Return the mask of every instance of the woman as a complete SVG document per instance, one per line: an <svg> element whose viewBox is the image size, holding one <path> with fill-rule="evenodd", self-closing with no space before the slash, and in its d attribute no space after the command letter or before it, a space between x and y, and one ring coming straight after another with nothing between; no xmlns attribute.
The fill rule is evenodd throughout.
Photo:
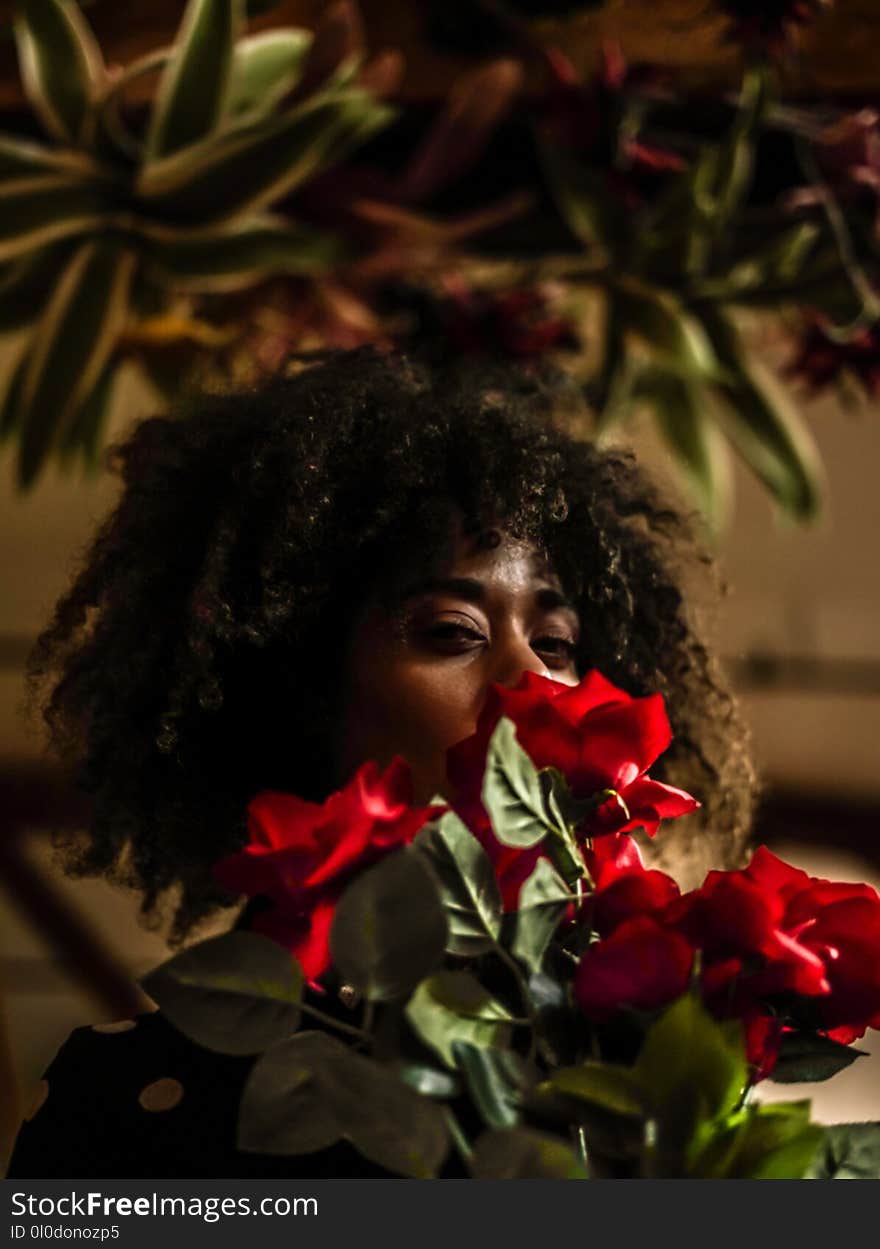
<svg viewBox="0 0 880 1249"><path fill-rule="evenodd" d="M124 491L31 657L35 693L48 685L44 711L55 745L72 761L95 806L88 844L71 853L71 871L108 874L141 890L146 914L173 893L172 940L181 941L218 906L234 901L212 879L212 865L243 844L245 805L262 788L323 801L368 757L384 765L398 752L410 761L418 801L444 791L446 749L472 732L490 683L514 684L527 669L573 684L591 667L634 695L663 693L676 740L652 774L692 791L703 802L701 820L664 838L667 864L700 880L707 864L738 863L750 812L751 771L734 705L689 617L678 583L688 555L700 562L684 522L662 506L629 459L574 439L554 409L553 387L493 365L430 371L406 359L348 352L257 391L202 399L184 419L148 419L112 454ZM345 1144L292 1162L241 1154L234 1147L236 1104L251 1061L199 1052L156 1013L113 1031L76 1030L47 1072L47 1100L20 1133L9 1176L383 1175Z"/></svg>

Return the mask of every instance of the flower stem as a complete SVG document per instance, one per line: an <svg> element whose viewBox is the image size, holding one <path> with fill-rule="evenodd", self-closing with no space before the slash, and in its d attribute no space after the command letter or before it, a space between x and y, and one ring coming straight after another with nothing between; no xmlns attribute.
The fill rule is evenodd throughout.
<svg viewBox="0 0 880 1249"><path fill-rule="evenodd" d="M320 1010L302 1002L299 1007L303 1013L323 1022L338 1030L362 1040L370 1040L372 1036L369 1032L346 1023Z"/></svg>
<svg viewBox="0 0 880 1249"><path fill-rule="evenodd" d="M463 1162L468 1165L472 1156L473 1151L453 1111L448 1106L444 1108L444 1114L451 1137Z"/></svg>

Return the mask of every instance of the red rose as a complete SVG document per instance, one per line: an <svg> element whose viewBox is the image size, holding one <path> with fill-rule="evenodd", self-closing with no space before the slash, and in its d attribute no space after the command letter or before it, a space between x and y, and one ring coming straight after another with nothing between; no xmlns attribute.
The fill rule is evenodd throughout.
<svg viewBox="0 0 880 1249"><path fill-rule="evenodd" d="M593 849L584 852L585 862L595 891L587 900L585 907L593 929L603 937L608 936L625 921L639 915L650 915L660 913L681 894L677 883L662 871L645 868L637 843L626 834L615 834L596 839Z"/></svg>
<svg viewBox="0 0 880 1249"><path fill-rule="evenodd" d="M563 773L576 796L586 799L613 788L620 797L608 799L589 814L580 828L585 837L623 832L641 827L654 836L661 820L693 812L701 805L685 791L651 780L645 773L671 742L672 734L660 694L634 699L592 670L575 687L527 672L514 688L492 685L473 735L452 747L448 753L448 776L455 792L455 809L483 844L496 866L507 909L515 909L520 885L541 853L540 849L512 850L496 841L480 798L489 740L502 715L516 725L517 740L538 768L554 767Z"/></svg>
<svg viewBox="0 0 880 1249"><path fill-rule="evenodd" d="M694 949L681 934L658 923L653 917L642 915L624 922L607 938L588 947L582 956L576 972L573 987L575 998L584 1015L597 1022L606 1022L622 1009L653 1010L671 1003L687 990L694 959Z"/></svg>
<svg viewBox="0 0 880 1249"><path fill-rule="evenodd" d="M323 804L309 802L287 793L268 791L258 794L248 806L249 845L215 865L214 875L222 886L235 893L268 898L273 906L255 916L250 927L286 946L301 964L307 980L314 981L329 967L329 931L336 903L352 876L397 848L411 842L421 827L444 809L440 807L413 808L410 766L398 755L381 776L375 762L362 765L343 789L331 795Z"/></svg>

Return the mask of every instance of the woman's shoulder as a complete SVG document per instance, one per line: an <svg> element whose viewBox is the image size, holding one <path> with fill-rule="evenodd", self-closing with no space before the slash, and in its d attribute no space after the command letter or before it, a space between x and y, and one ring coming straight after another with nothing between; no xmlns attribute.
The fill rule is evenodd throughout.
<svg viewBox="0 0 880 1249"><path fill-rule="evenodd" d="M86 1178L255 1177L380 1176L387 1174L363 1159L345 1142L298 1159L243 1153L236 1148L238 1108L243 1088L255 1057L225 1055L203 1049L179 1032L160 1011L154 1011L129 1020L74 1029L47 1068L17 1139L7 1173L8 1178Z"/></svg>

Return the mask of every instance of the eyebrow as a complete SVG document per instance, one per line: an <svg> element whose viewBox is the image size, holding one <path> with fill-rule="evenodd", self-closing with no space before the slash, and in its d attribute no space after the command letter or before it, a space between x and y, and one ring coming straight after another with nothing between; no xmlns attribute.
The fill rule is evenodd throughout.
<svg viewBox="0 0 880 1249"><path fill-rule="evenodd" d="M404 591L404 600L425 594L443 592L451 594L473 603L480 604L485 603L486 591L482 582L471 578L434 578L417 583ZM538 606L545 610L561 609L570 611L577 617L578 613L574 603L560 591L550 586L538 588L535 594L535 600Z"/></svg>

